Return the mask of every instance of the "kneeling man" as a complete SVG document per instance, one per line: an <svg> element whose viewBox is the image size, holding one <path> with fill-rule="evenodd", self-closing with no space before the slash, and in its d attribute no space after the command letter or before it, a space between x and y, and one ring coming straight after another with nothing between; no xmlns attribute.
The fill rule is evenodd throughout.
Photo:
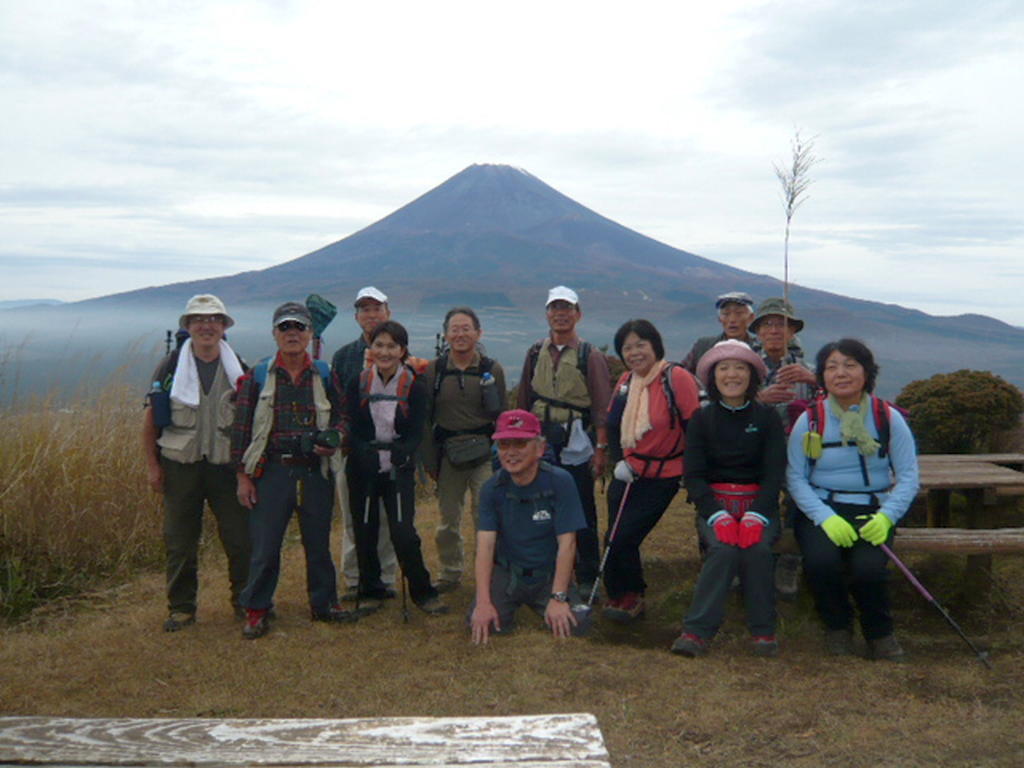
<svg viewBox="0 0 1024 768"><path fill-rule="evenodd" d="M542 616L556 638L585 634L590 626L590 611L571 582L575 558L577 531L588 527L572 475L541 460L546 448L538 418L526 410L512 410L499 415L493 439L497 444L502 470L486 481L481 491L476 556L476 597L469 611L473 643L486 643L491 632L502 633L513 628L515 611L524 604Z"/></svg>

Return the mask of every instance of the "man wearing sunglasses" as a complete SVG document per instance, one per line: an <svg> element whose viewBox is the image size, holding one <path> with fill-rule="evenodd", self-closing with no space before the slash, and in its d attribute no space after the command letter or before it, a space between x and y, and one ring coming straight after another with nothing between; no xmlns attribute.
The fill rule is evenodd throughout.
<svg viewBox="0 0 1024 768"><path fill-rule="evenodd" d="M241 597L248 614L243 636L253 640L267 633L280 569L280 553L284 535L293 511L298 510L302 541L306 555L308 593L313 621L353 622L357 615L338 606L336 574L329 547L334 487L328 464L346 430L345 411L326 365L313 359L308 351L313 335L312 318L307 306L291 301L277 308L273 317L273 334L278 350L277 355L260 362L240 383L232 439L232 458L236 467L238 501L250 511L250 528L253 552L248 583Z"/></svg>
<svg viewBox="0 0 1024 768"><path fill-rule="evenodd" d="M178 325L190 334L182 346L165 357L153 373L151 390L144 413L143 434L149 484L155 492L163 494L165 515L166 588L169 614L162 628L173 633L196 623L199 549L205 503L209 503L217 522L219 536L227 556L232 604L237 614L244 615L239 599L247 580L250 555L248 515L236 499L234 474L230 459L229 431L233 420L235 383L243 374L244 365L224 339L225 333L234 323L220 299L212 295L195 295L188 303Z"/></svg>

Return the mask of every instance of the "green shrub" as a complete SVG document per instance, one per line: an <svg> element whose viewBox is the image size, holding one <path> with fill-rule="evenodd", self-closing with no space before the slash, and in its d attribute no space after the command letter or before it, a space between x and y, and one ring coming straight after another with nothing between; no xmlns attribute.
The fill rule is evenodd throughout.
<svg viewBox="0 0 1024 768"><path fill-rule="evenodd" d="M922 453L977 453L991 450L991 443L999 432L1018 427L1024 408L1024 396L1018 388L992 373L967 370L961 370L954 373L938 374L926 380L914 381L907 385L896 399L896 404L910 411L911 424Z"/></svg>

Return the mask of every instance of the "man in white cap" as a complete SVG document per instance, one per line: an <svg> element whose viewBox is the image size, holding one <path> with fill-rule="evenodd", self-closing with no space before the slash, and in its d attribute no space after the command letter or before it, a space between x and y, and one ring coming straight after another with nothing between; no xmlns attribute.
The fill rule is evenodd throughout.
<svg viewBox="0 0 1024 768"><path fill-rule="evenodd" d="M234 414L233 399L237 380L243 375L244 365L224 339L225 331L234 324L220 299L212 295L195 295L188 303L178 325L188 331L189 338L160 362L151 379L153 384L144 413L143 434L149 484L155 492L164 494L164 541L167 561L166 582L169 614L163 626L167 632L179 631L196 621L198 581L198 556L205 502L209 504L217 520L219 535L228 560L232 604L238 617L246 615L239 601L248 577L250 546L247 512L236 499L235 473L230 462L230 431Z"/></svg>
<svg viewBox="0 0 1024 768"><path fill-rule="evenodd" d="M345 392L352 380L357 379L362 370L371 364L369 357L369 343L371 335L377 326L391 318L387 296L374 286L366 286L358 291L355 303L355 319L361 330L360 337L338 349L333 358L331 368L338 392ZM343 528L341 567L346 580L347 588L342 598L343 601L356 601L358 594L359 573L344 463L348 459L342 459L341 470L335 474L336 486L342 512ZM390 595L395 595L398 562L390 536L386 514L381 514L378 541L378 555L381 566L381 577Z"/></svg>
<svg viewBox="0 0 1024 768"><path fill-rule="evenodd" d="M747 343L756 352L760 350L760 342L748 330L755 317L753 299L749 294L742 292L730 292L718 296L715 303L718 314L718 319L724 331L718 335L702 337L697 340L681 365L695 375L700 358L717 343L729 339L733 339Z"/></svg>
<svg viewBox="0 0 1024 768"><path fill-rule="evenodd" d="M535 414L539 419L553 462L568 471L575 481L588 526L578 534L576 575L581 591L588 594L598 575L600 557L597 530L597 517L594 496L594 478L604 474L607 460L608 437L606 426L611 389L611 379L607 359L602 352L580 338L576 331L582 312L577 294L567 286L556 286L548 292L546 315L550 330L549 336L533 344L526 355L518 392L518 406Z"/></svg>

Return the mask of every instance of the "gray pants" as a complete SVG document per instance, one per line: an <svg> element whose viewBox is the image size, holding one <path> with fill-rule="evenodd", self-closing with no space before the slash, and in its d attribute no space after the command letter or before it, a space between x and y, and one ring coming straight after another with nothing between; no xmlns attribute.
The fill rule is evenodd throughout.
<svg viewBox="0 0 1024 768"><path fill-rule="evenodd" d="M248 512L237 500L237 482L232 465L214 465L205 459L188 465L161 457L165 478L164 504L165 508L164 539L167 563L166 574L168 607L170 612L194 614L197 609L198 571L198 556L205 506L208 502L217 521L219 537L227 557L231 590L231 602L236 607L240 605L240 595L247 582L251 550L248 523Z"/></svg>
<svg viewBox="0 0 1024 768"><path fill-rule="evenodd" d="M543 619L552 591L553 571L533 577L515 575L507 568L496 562L491 579L491 600L497 611L501 630L499 634L504 634L515 628L515 614L521 606L526 605ZM578 622L572 629L572 636L585 636L592 626L592 613L576 586L569 586L569 603ZM475 597L466 615L469 622L476 605Z"/></svg>
<svg viewBox="0 0 1024 768"><path fill-rule="evenodd" d="M698 518L697 525L700 538L707 548L705 561L700 573L692 602L684 622L685 631L705 639L712 639L723 623L730 586L735 576L740 576L749 629L753 636L775 635L776 624L773 544L780 534L780 526L777 520L771 522L763 533L761 542L747 549L722 544L704 518Z"/></svg>

